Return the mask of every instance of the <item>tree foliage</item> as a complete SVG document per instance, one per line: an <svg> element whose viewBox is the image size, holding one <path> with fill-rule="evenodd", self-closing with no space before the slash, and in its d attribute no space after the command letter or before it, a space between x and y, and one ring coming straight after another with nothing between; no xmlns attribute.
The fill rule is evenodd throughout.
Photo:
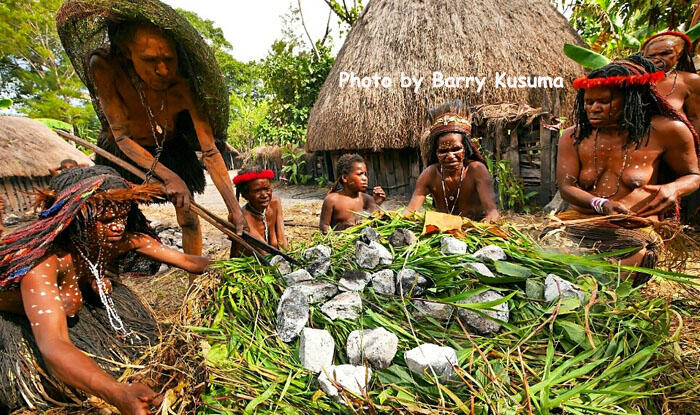
<svg viewBox="0 0 700 415"><path fill-rule="evenodd" d="M688 24L692 13L692 2L688 0L668 0L664 1L650 0L553 0L561 10L566 10L570 15L570 21L586 43L592 50L608 57L622 56L639 51L641 44L646 38L655 33L666 29L677 30L683 25Z"/></svg>
<svg viewBox="0 0 700 415"><path fill-rule="evenodd" d="M61 0L4 0L0 5L0 96L11 99L14 103L13 110L35 118L51 118L72 124L79 136L96 136L100 127L86 89L77 76L63 49L56 31L55 20L56 11L61 4Z"/></svg>

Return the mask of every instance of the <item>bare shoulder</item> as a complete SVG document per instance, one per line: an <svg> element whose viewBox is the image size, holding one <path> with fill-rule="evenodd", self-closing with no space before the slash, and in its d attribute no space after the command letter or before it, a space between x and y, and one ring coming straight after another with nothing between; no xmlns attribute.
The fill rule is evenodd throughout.
<svg viewBox="0 0 700 415"><path fill-rule="evenodd" d="M700 77L697 73L687 72L678 71L679 76L682 78L684 83L689 86L689 87L695 94L700 93Z"/></svg>
<svg viewBox="0 0 700 415"><path fill-rule="evenodd" d="M559 140L564 141L568 143L572 143L574 140L575 127L571 126L573 127L566 128L563 132Z"/></svg>
<svg viewBox="0 0 700 415"><path fill-rule="evenodd" d="M475 177L479 178L488 177L490 176L490 172L485 164L479 161L473 161L468 164L468 168L471 173L475 175Z"/></svg>
<svg viewBox="0 0 700 415"><path fill-rule="evenodd" d="M119 67L116 62L115 58L108 55L98 54L93 54L90 58L89 64L89 68L92 73L104 76L116 77L116 72L115 68Z"/></svg>
<svg viewBox="0 0 700 415"><path fill-rule="evenodd" d="M672 119L662 116L653 116L651 123L651 127L654 132L658 132L664 139L668 135L678 135L683 136L687 135L690 136L691 134L690 130L686 124L681 121Z"/></svg>
<svg viewBox="0 0 700 415"><path fill-rule="evenodd" d="M276 210L280 210L282 209L282 205L281 200L278 196L272 196L272 198L270 202L270 205Z"/></svg>
<svg viewBox="0 0 700 415"><path fill-rule="evenodd" d="M333 192L325 196L323 203L324 206L333 206L339 199L339 193L335 192Z"/></svg>

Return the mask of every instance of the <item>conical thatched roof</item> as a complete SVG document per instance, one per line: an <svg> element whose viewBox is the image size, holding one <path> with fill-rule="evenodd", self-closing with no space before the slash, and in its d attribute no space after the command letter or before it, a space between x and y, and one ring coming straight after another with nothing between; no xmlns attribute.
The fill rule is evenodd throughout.
<svg viewBox="0 0 700 415"><path fill-rule="evenodd" d="M7 116L0 116L0 177L17 176L41 177L49 175L49 168L57 168L61 161L68 158L73 159L80 163L87 163L92 164L91 160L71 144L61 138L49 128L38 121L23 117Z"/></svg>
<svg viewBox="0 0 700 415"><path fill-rule="evenodd" d="M582 68L563 55L563 43L583 44L564 16L545 0L371 0L348 35L320 92L309 119L306 150L373 150L417 147L422 128L426 108L443 103L448 99L461 98L472 105L485 104L518 103L538 107L542 105L543 90L495 88L496 72L506 73L510 76L563 76L565 89L559 89L563 114L569 114L574 96L570 81L584 73ZM475 88L431 88L432 71L440 71L446 76L485 76L487 82L479 94ZM392 77L393 85L389 88L375 88L339 87L339 75L343 72L353 72L359 77L376 75ZM424 77L423 85L416 94L413 89L399 87L400 73Z"/></svg>

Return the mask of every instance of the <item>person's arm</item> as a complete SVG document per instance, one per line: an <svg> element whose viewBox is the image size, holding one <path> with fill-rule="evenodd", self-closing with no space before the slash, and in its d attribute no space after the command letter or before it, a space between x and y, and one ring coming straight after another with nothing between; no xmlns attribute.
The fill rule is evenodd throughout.
<svg viewBox="0 0 700 415"><path fill-rule="evenodd" d="M330 229L330 224L332 220L333 213L334 207L334 194L332 193L327 195L323 203L320 216L319 225L319 230L324 234L328 233Z"/></svg>
<svg viewBox="0 0 700 415"><path fill-rule="evenodd" d="M431 167L429 165L421 174L417 180L416 187L408 204L401 214L405 214L404 215L410 212L414 212L421 208L425 200L427 195L430 194L430 188L429 186L431 173L430 172Z"/></svg>
<svg viewBox="0 0 700 415"><path fill-rule="evenodd" d="M578 185L578 179L580 172L580 162L578 153L575 147L572 127L565 131L559 141L557 157L557 180L560 192L563 199L571 204L575 205L581 210L587 213L595 214L596 213L591 206L591 202L596 196L582 189ZM603 204L604 213L608 214L621 213L626 214L630 211L619 202L609 200Z"/></svg>
<svg viewBox="0 0 700 415"><path fill-rule="evenodd" d="M197 105L191 100L191 93L187 92L189 110L201 149L202 153L202 159L211 177L213 182L223 199L229 213L228 221L235 225L237 234L241 235L243 231L249 229L238 202L235 195L231 179L229 177L225 163L220 153L215 144L215 140L213 134L210 124L199 111Z"/></svg>
<svg viewBox="0 0 700 415"><path fill-rule="evenodd" d="M104 58L94 54L90 61L90 67L98 92L98 97L116 143L120 150L131 160L145 170L149 170L153 164L154 158L146 149L130 138L130 132L127 127L129 117L126 105L121 98L115 84L114 70ZM154 174L164 181L166 193L173 204L177 207L189 208L191 196L186 184L180 177L159 162L155 165Z"/></svg>
<svg viewBox="0 0 700 415"><path fill-rule="evenodd" d="M689 95L685 98L683 109L687 117L691 124L698 133L700 133L700 75L687 73L689 74L685 76L689 91Z"/></svg>
<svg viewBox="0 0 700 415"><path fill-rule="evenodd" d="M162 244L150 236L140 233L128 233L126 239L128 243L127 249L134 250L140 254L147 256L155 260L184 270L190 273L197 274L203 273L212 261L206 257L187 254L171 248Z"/></svg>
<svg viewBox="0 0 700 415"><path fill-rule="evenodd" d="M678 199L695 191L700 187L700 171L698 167L698 159L692 134L685 124L679 121L665 121L657 133L665 139L665 151L663 155L663 160L674 172L677 178L673 182L661 185L644 185L644 189L654 193L654 198L636 213L640 216L649 216L661 213L675 205ZM654 128L654 121L651 126Z"/></svg>
<svg viewBox="0 0 700 415"><path fill-rule="evenodd" d="M484 222L494 222L499 219L500 215L495 201L496 197L494 192L493 181L486 165L480 162L470 162L469 169L474 176L476 184L476 188L481 205L485 213Z"/></svg>
<svg viewBox="0 0 700 415"><path fill-rule="evenodd" d="M377 204L375 201L374 197L363 192L359 194L361 194L363 199L363 210L369 213L374 213L377 209Z"/></svg>
<svg viewBox="0 0 700 415"><path fill-rule="evenodd" d="M276 222L275 227L277 238L278 243L281 248L288 249L289 245L285 234L284 227L284 223L283 210L281 201L277 196L273 196L271 203L276 212Z"/></svg>
<svg viewBox="0 0 700 415"><path fill-rule="evenodd" d="M48 169L51 176L58 176L56 175L60 174L60 167L56 168L50 168Z"/></svg>
<svg viewBox="0 0 700 415"><path fill-rule="evenodd" d="M57 270L59 265L56 256L50 256L39 263L24 276L20 284L23 306L39 350L51 373L62 382L96 396L116 406L122 414L130 414L143 415L150 414L149 407L157 395L143 384L121 384L111 377L84 353L72 344L69 338L66 317L57 285Z"/></svg>

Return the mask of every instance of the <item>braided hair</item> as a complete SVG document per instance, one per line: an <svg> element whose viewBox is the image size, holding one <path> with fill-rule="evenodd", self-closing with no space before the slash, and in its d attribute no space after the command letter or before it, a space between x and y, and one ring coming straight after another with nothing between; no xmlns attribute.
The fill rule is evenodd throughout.
<svg viewBox="0 0 700 415"><path fill-rule="evenodd" d="M336 167L336 179L327 194L340 191L342 188L342 176L348 174L352 171L352 167L354 163L365 163L364 158L360 155L355 153L351 153L342 155L338 160Z"/></svg>
<svg viewBox="0 0 700 415"><path fill-rule="evenodd" d="M629 85L619 88L623 96L623 107L621 116L617 121L620 134L628 132L628 144L634 143L636 149L640 148L646 135L647 139L650 133L652 117L658 115L674 120L683 122L690 130L693 135L697 153L700 147L700 142L696 132L686 117L674 109L665 98L660 95L655 86L647 84ZM656 66L649 60L637 53L626 58L616 60L605 66L594 70L586 77L590 79L637 75L641 73L651 74L657 71ZM578 89L574 107L574 117L575 121L574 136L575 144L579 144L585 138L591 135L594 129L589 120L585 108L585 89Z"/></svg>

